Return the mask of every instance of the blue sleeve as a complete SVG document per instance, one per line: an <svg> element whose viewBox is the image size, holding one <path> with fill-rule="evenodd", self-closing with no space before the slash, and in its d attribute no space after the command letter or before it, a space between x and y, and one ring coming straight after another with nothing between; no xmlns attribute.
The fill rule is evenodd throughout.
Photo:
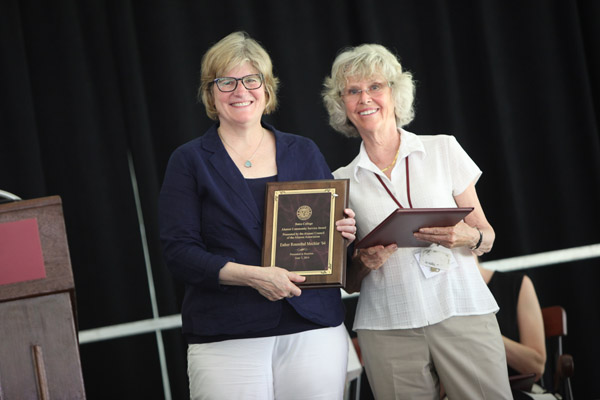
<svg viewBox="0 0 600 400"><path fill-rule="evenodd" d="M159 197L159 213L160 235L163 246L163 253L168 267L176 278L188 284L216 289L223 289L219 283L219 271L231 258L210 253L202 238L202 216L201 207L204 188L198 184L197 167L192 155L177 149L170 158Z"/></svg>

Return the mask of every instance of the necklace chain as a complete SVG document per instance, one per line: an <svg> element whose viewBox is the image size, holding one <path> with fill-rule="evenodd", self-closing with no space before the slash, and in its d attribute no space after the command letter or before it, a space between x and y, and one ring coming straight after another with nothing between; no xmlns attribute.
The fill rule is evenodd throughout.
<svg viewBox="0 0 600 400"><path fill-rule="evenodd" d="M247 159L244 164L244 167L248 168L252 168L252 164L251 160L253 159L261 145L264 137L265 135L265 129L262 130L262 135L258 145L253 153L250 158ZM224 144L230 148L235 153L243 159L244 157L239 153L230 145L224 140L223 136L219 133L219 136Z"/></svg>
<svg viewBox="0 0 600 400"><path fill-rule="evenodd" d="M400 146L398 146L398 149L394 159L391 164L390 164L386 167L380 170L383 172L387 171L389 169L394 166L396 162L399 155Z"/></svg>

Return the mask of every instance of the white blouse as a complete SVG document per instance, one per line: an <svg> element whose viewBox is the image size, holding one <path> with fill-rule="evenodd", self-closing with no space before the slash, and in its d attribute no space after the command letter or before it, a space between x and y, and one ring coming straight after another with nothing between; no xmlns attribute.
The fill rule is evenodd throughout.
<svg viewBox="0 0 600 400"><path fill-rule="evenodd" d="M420 267L417 258L422 248L399 248L380 269L370 272L363 280L353 329L372 329L376 330L416 328L437 323L453 316L478 315L497 312L498 306L482 278L475 263L474 257L467 247L451 249L455 262L449 270L431 273ZM401 129L400 153L389 180L369 158L362 142L359 154L350 164L335 171L334 176L339 179L346 178L350 180L349 207L355 211L357 224L357 241L361 239L398 207L374 174L378 174L401 204L408 209L405 157L409 157L410 198L414 208L438 208L457 207L454 196L461 194L472 182L477 182L482 172L453 137L447 135L419 136Z"/></svg>

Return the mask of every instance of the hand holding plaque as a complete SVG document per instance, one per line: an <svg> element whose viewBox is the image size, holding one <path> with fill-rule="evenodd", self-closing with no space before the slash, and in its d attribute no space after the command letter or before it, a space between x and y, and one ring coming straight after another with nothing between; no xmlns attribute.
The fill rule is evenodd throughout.
<svg viewBox="0 0 600 400"><path fill-rule="evenodd" d="M399 208L394 211L383 221L357 243L355 245L355 249L366 248L378 245L387 245L395 243L400 247L428 247L431 243L417 240L413 234L423 227L439 227L454 226L467 215L473 211L473 207L467 207L465 208Z"/></svg>
<svg viewBox="0 0 600 400"><path fill-rule="evenodd" d="M262 260L263 266L277 266L307 277L306 281L298 285L304 288L341 287L345 286L346 259L345 239L336 230L335 221L343 219L348 197L348 179L341 180L329 180L274 182L267 183L265 209L264 240Z"/></svg>

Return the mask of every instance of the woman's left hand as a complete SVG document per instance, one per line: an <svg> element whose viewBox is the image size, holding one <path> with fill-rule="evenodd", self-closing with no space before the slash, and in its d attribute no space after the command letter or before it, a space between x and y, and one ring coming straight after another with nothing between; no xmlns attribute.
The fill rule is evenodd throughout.
<svg viewBox="0 0 600 400"><path fill-rule="evenodd" d="M414 237L420 240L438 244L448 248L468 247L472 247L474 243L477 243L479 236L477 229L470 226L463 221L461 221L454 226L448 227L436 227L422 228L417 232L414 233Z"/></svg>
<svg viewBox="0 0 600 400"><path fill-rule="evenodd" d="M347 216L343 219L336 221L336 227L337 231L341 232L342 236L348 240L348 244L352 243L355 240L357 228L356 227L355 214L353 210L347 207L344 211L344 213Z"/></svg>

